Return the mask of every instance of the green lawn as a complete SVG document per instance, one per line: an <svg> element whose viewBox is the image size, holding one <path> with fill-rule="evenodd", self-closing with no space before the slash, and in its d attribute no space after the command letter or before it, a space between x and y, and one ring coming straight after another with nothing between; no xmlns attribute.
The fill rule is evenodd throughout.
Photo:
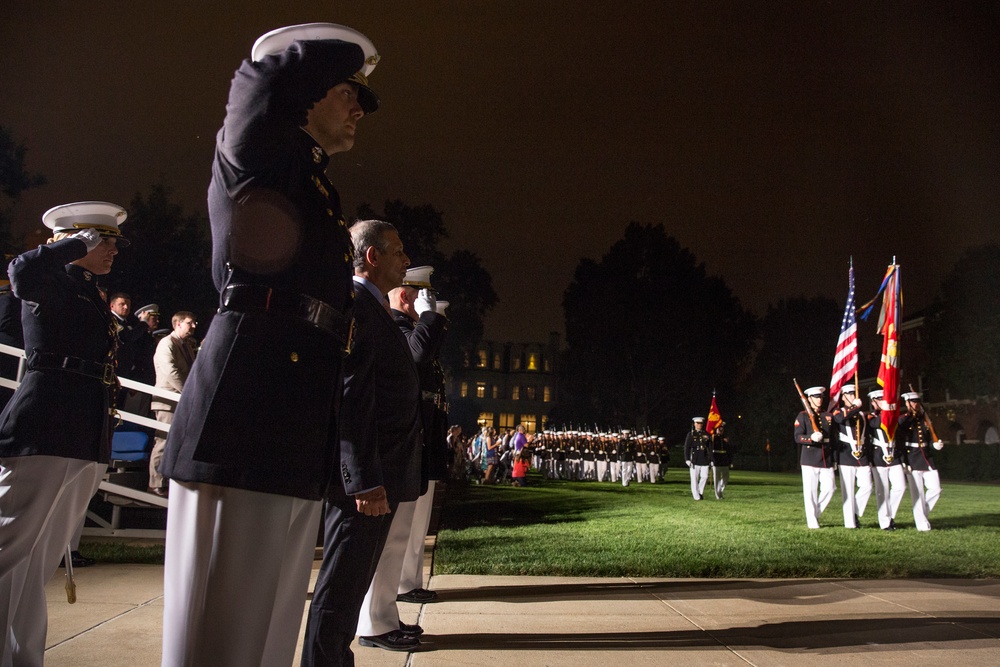
<svg viewBox="0 0 1000 667"><path fill-rule="evenodd" d="M435 574L681 577L855 577L859 578L1000 577L1000 486L944 481L941 499L930 516L933 531L919 534L914 528L908 492L899 508L896 532L878 530L873 493L859 531L843 529L839 488L821 520L821 530L806 529L800 477L796 474L733 471L725 500L716 502L710 488L700 503L691 499L687 469L670 469L666 484L633 484L627 488L611 483L544 481L534 474L527 489L507 486L476 486L450 489L441 519L434 564Z"/></svg>

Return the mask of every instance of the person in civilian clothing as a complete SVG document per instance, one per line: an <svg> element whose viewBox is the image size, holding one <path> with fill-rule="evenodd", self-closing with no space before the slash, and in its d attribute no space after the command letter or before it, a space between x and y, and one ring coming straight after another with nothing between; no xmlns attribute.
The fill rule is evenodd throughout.
<svg viewBox="0 0 1000 667"><path fill-rule="evenodd" d="M399 505L416 500L422 492L422 424L420 414L421 393L418 372L406 339L392 317L386 294L402 284L409 261L395 228L387 222L368 220L355 223L350 229L355 251L355 344L345 362L341 428L339 443L340 475L331 482L325 507L324 554L309 611L302 658L303 667L355 664L350 646L358 627L359 614ZM359 638L360 645L407 651L418 646L419 627L399 628Z"/></svg>

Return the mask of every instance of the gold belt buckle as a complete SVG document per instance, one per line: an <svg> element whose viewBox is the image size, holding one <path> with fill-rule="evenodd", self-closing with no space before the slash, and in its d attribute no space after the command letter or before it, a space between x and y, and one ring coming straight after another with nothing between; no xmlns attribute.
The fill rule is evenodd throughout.
<svg viewBox="0 0 1000 667"><path fill-rule="evenodd" d="M102 379L103 384L110 386L114 384L115 379L115 375L114 368L111 364L104 364L104 371Z"/></svg>

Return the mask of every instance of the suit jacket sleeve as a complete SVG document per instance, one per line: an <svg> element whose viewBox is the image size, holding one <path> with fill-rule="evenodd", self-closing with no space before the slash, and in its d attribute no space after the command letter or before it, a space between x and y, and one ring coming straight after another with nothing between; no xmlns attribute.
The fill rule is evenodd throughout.
<svg viewBox="0 0 1000 667"><path fill-rule="evenodd" d="M345 358L344 392L341 407L340 448L341 473L345 491L349 495L355 495L383 485L382 467L379 457L378 429L376 420L374 368L378 350L375 329L382 308L365 288L355 285L355 301L354 314L356 323L354 344L350 355Z"/></svg>

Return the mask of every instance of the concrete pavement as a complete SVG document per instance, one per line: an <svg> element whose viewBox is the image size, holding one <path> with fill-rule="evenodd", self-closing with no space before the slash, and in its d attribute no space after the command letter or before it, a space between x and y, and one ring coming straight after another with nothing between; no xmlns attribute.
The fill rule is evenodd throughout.
<svg viewBox="0 0 1000 667"><path fill-rule="evenodd" d="M418 622L425 628L424 645L412 655L355 646L358 666L417 667L468 665L566 666L603 665L638 667L649 665L811 665L949 665L1000 665L1000 580L671 580L443 575L430 578L430 587L440 592L438 601L426 605L399 604L404 622ZM46 660L48 667L159 666L162 605L162 566L99 564L77 571L78 603L67 605L62 570L47 588L50 616Z"/></svg>

